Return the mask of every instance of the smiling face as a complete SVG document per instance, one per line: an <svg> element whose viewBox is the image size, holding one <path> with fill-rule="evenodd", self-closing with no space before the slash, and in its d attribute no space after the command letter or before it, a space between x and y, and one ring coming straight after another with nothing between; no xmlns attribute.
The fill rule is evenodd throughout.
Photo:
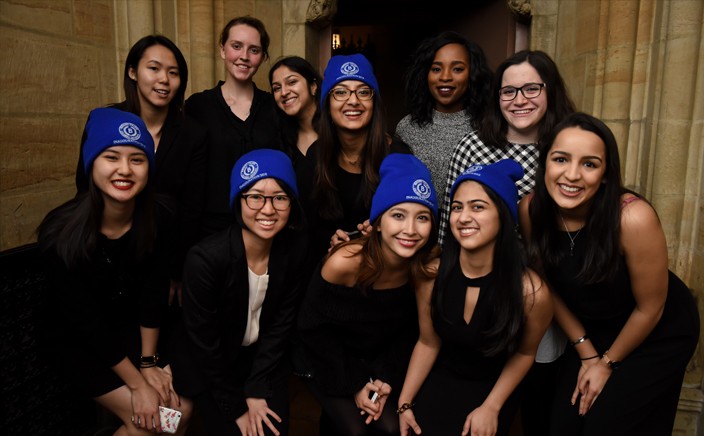
<svg viewBox="0 0 704 436"><path fill-rule="evenodd" d="M311 112L315 113L316 105L314 94L317 91L317 83L309 85L306 79L300 74L292 70L287 65L282 65L272 73L272 92L277 104L287 115L295 117L300 117L304 114Z"/></svg>
<svg viewBox="0 0 704 436"><path fill-rule="evenodd" d="M590 207L592 200L605 181L605 173L607 166L605 144L599 136L591 132L583 130L578 127L568 127L558 133L547 153L544 179L547 191L560 209L573 217L585 217Z"/></svg>
<svg viewBox="0 0 704 436"><path fill-rule="evenodd" d="M130 78L137 83L137 94L141 108L150 108L157 110L168 110L168 106L178 92L181 82L178 65L174 54L165 46L157 44L149 47L145 50L142 57L139 61L136 69L130 68L128 73Z"/></svg>
<svg viewBox="0 0 704 436"><path fill-rule="evenodd" d="M273 206L273 199L269 198L265 199L263 207L256 209L250 208L244 198L239 198L242 216L242 220L247 230L257 237L263 240L271 240L287 225L291 210L291 206L284 210L276 210ZM288 195L282 187L273 178L266 178L258 181L249 187L242 195L248 195L257 194L268 197L279 196L287 197Z"/></svg>
<svg viewBox="0 0 704 436"><path fill-rule="evenodd" d="M512 101L499 101L502 114L508 125L507 138L510 142L524 144L535 143L538 139L539 126L545 115L548 106L546 89L542 89L540 95L527 100L520 90ZM505 70L502 79L501 87L510 86L519 88L528 83L544 83L536 69L527 62L509 67Z"/></svg>
<svg viewBox="0 0 704 436"><path fill-rule="evenodd" d="M104 201L123 204L135 201L136 196L147 186L149 164L146 154L141 150L132 146L114 146L106 149L98 155L92 165L92 179L94 184L102 193Z"/></svg>
<svg viewBox="0 0 704 436"><path fill-rule="evenodd" d="M470 180L462 183L458 186L452 200L449 224L454 237L459 243L462 249L474 253L484 253L492 259L496 241L500 228L499 210L480 183Z"/></svg>
<svg viewBox="0 0 704 436"><path fill-rule="evenodd" d="M381 215L377 231L380 232L382 251L387 259L407 259L413 257L421 248L427 244L433 229L432 214L428 207L412 202L405 202L393 206Z"/></svg>
<svg viewBox="0 0 704 436"><path fill-rule="evenodd" d="M464 108L462 100L469 87L470 73L470 64L469 53L461 44L451 43L440 48L436 53L427 77L429 90L436 103L435 108L438 112L450 113L459 112Z"/></svg>
<svg viewBox="0 0 704 436"><path fill-rule="evenodd" d="M221 57L224 61L229 76L238 81L246 82L251 80L265 58L261 44L261 38L259 32L253 27L243 24L238 24L230 27L227 41L221 47L220 53Z"/></svg>
<svg viewBox="0 0 704 436"><path fill-rule="evenodd" d="M331 94L329 97L330 114L333 122L338 129L356 131L368 127L372 120L374 105L374 96L371 100L361 101L353 91L346 101L337 101ZM352 91L360 89L372 89L365 83L360 81L350 80L346 80L340 82L333 87L332 92L339 88L343 88Z"/></svg>

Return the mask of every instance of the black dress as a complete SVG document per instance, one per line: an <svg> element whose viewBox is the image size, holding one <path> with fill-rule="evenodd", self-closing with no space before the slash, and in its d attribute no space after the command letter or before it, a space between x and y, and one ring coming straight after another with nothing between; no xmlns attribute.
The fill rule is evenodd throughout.
<svg viewBox="0 0 704 436"><path fill-rule="evenodd" d="M576 385L580 361L572 346L567 350L558 377L557 390L552 412L551 435L643 435L662 436L671 434L685 370L697 344L699 333L699 317L691 292L681 280L670 272L668 279L668 292L662 317L648 337L614 370L596 401L583 418L578 416L578 406L571 406L570 398ZM549 282L573 314L579 318L598 353L607 352L636 306L625 260L621 257L617 274L612 281L588 285L578 279L577 274L584 261L585 244L576 243L572 257L566 253L559 265L547 271ZM568 233L562 232L563 247L568 247L570 242ZM589 236L586 229L581 229L579 239L586 240Z"/></svg>
<svg viewBox="0 0 704 436"><path fill-rule="evenodd" d="M136 260L131 248L132 230L118 239L112 240L101 234L97 242L97 248L91 260L81 267L69 270L55 252L46 253L44 260L50 285L47 290L47 297L51 331L46 333L51 340L53 356L68 375L72 383L85 395L92 398L105 394L125 384L111 368L127 356L138 368L141 349L140 326L158 328L166 305L168 292L168 276L166 266L156 255L140 261Z"/></svg>
<svg viewBox="0 0 704 436"><path fill-rule="evenodd" d="M353 397L371 379L381 379L392 387L392 393L386 404L381 421L386 421L389 417L394 431L398 431L398 421L394 409L403 383L408 362L418 336L417 311L414 292L410 284L391 289L372 289L365 291L361 289L332 284L323 279L318 267L302 303L298 318L298 331L302 354L297 371L306 376L309 384L326 412L335 420L338 427L336 434L365 434L364 418L355 406ZM335 410L328 410L328 406L343 404L343 400L348 406ZM371 427L386 425L380 422L369 425Z"/></svg>
<svg viewBox="0 0 704 436"><path fill-rule="evenodd" d="M472 280L465 277L458 264L452 272L443 303L445 317L433 314L433 326L443 342L435 364L416 397L415 417L424 434L433 435L460 435L467 415L482 404L493 388L500 375L509 357L506 352L489 358L480 352L483 346L483 332L491 326L487 295L491 292L492 274ZM507 435L518 408L518 388L507 400L499 414L497 435ZM467 287L479 287L479 293L475 308L469 323L464 321L464 310Z"/></svg>

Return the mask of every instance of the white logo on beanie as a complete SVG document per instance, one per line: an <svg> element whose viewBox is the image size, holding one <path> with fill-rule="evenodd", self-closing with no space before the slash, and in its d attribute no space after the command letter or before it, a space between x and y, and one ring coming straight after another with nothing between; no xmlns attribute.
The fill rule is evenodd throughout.
<svg viewBox="0 0 704 436"><path fill-rule="evenodd" d="M420 198L424 200L429 198L431 194L431 189L429 185L425 180L421 179L417 179L413 184L412 188L414 193Z"/></svg>
<svg viewBox="0 0 704 436"><path fill-rule="evenodd" d="M340 67L340 71L342 74L349 75L354 75L358 73L359 72L359 68L357 64L353 62L346 62Z"/></svg>
<svg viewBox="0 0 704 436"><path fill-rule="evenodd" d="M118 129L120 134L126 139L134 141L138 140L141 136L141 132L139 128L135 124L128 122L121 124Z"/></svg>
<svg viewBox="0 0 704 436"><path fill-rule="evenodd" d="M470 174L475 173L481 171L484 167L481 165L475 165L470 167L462 174Z"/></svg>
<svg viewBox="0 0 704 436"><path fill-rule="evenodd" d="M259 170L259 164L255 161L249 161L244 164L240 172L241 178L245 180L249 180L256 176Z"/></svg>

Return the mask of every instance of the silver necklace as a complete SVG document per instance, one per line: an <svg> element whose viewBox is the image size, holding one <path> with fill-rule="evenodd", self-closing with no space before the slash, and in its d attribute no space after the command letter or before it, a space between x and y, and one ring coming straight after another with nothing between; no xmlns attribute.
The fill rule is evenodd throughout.
<svg viewBox="0 0 704 436"><path fill-rule="evenodd" d="M560 213L559 215L563 223L564 228L567 233L567 235L570 240L570 256L573 256L573 250L575 245L575 241L581 231L583 227L579 229L576 233L574 237L572 237L572 236L566 225L566 223L564 219Z"/></svg>

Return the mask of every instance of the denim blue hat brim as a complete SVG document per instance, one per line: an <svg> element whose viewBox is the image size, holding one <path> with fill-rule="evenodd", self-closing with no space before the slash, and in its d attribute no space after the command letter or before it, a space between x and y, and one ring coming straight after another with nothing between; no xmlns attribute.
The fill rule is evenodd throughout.
<svg viewBox="0 0 704 436"><path fill-rule="evenodd" d="M149 164L150 173L154 171L155 157L155 149L153 139L142 119L135 114L112 108L98 108L91 111L86 126L86 140L83 145L82 152L85 174L89 175L93 162L105 149L115 146L133 146L141 150L146 154Z"/></svg>
<svg viewBox="0 0 704 436"><path fill-rule="evenodd" d="M488 165L474 165L470 167L457 177L451 189L450 198L453 199L458 186L463 182L470 180L476 181L488 187L496 193L507 205L512 215L513 219L517 222L517 214L518 192L515 182L521 179L524 175L524 171L521 165L517 162L511 159L505 159Z"/></svg>
<svg viewBox="0 0 704 436"><path fill-rule="evenodd" d="M438 215L437 197L435 189L432 183L430 172L427 168L418 158L411 154L392 153L385 158L380 167L380 182L373 197L370 215L370 223L372 223L388 209L400 203L409 202L417 203L428 207L436 219Z"/></svg>
<svg viewBox="0 0 704 436"><path fill-rule="evenodd" d="M250 186L260 180L268 178L275 178L282 182L298 197L298 190L295 172L290 158L280 150L268 149L263 148L251 151L240 157L232 169L230 183L230 206L232 206L236 197Z"/></svg>
<svg viewBox="0 0 704 436"><path fill-rule="evenodd" d="M372 64L361 54L355 54L347 56L341 55L333 56L329 61L325 69L323 81L321 87L321 99L325 99L334 86L343 81L348 80L354 80L363 82L372 88L377 95L379 95L379 88L377 80L374 74Z"/></svg>

